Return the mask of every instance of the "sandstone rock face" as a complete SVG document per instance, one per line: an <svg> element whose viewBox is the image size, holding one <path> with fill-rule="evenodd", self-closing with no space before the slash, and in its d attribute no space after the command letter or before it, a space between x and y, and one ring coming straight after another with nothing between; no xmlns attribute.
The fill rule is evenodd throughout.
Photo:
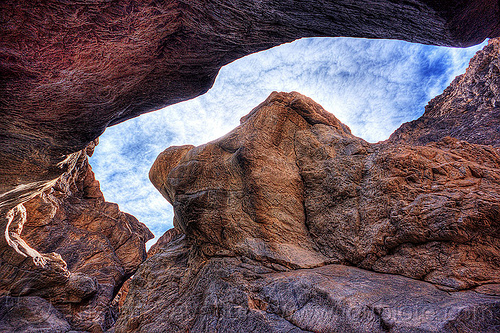
<svg viewBox="0 0 500 333"><path fill-rule="evenodd" d="M0 76L0 230L7 230L11 224L21 226L25 213L19 205L52 186L62 174L71 170L83 154L83 149L109 126L150 111L198 96L209 89L222 66L245 55L303 37L318 36L345 36L400 39L415 42L460 46L476 44L487 38L500 35L500 12L498 2L480 0L468 1L432 0L356 1L261 1L147 1L125 0L100 1L6 1L0 2ZM43 256L16 235L5 243L22 255L27 255L38 265L65 266L57 255Z"/></svg>
<svg viewBox="0 0 500 333"><path fill-rule="evenodd" d="M66 321L27 324L31 331L56 326L98 331L108 328L114 321L109 301L144 257L143 243L151 236L139 222L104 201L86 161L87 146L109 125L201 94L210 88L220 67L245 55L305 36L347 36L397 39L443 45L466 46L500 34L498 2L478 0L473 1L423 0L405 1L263 2L231 1L175 2L122 0L73 2L49 1L1 1L0 6L0 215L0 230L4 231L5 240L0 240L0 291L9 297L20 298L21 313L4 308L1 327L8 327L33 304L53 304L46 312ZM423 151L413 147L371 146L349 134L348 129L314 103L297 95L275 95L249 116L233 135L205 147L172 149L164 154L171 165L152 173L152 178L176 208L176 226L187 233L186 241L194 264L203 258L223 257L250 260L275 270L306 269L333 263L346 263L383 272L401 273L454 289L481 285L482 290L496 290L494 272L497 268L497 188L498 150L447 139ZM355 175L344 165L345 172L331 188L322 182L323 168L333 163L354 163ZM337 227L346 229L338 246L336 239L318 233L327 218L337 224L342 213L360 229L346 222ZM309 195L316 192L323 196L337 195L345 207L329 206L319 209ZM365 211L356 200L387 200L381 211ZM441 227L442 220L426 208L439 206L448 223ZM373 193L358 192L359 182L373 183ZM477 256L477 267L462 268L463 262L470 262L468 255ZM374 161L378 164L372 173L358 175ZM417 169L412 168L415 161L425 160ZM413 265L402 260L415 255ZM399 187L412 190L404 197ZM378 229L366 222L373 217ZM253 131L252 124L268 131ZM429 184L428 167L433 173Z"/></svg>
<svg viewBox="0 0 500 333"><path fill-rule="evenodd" d="M13 310L31 303L34 311L42 311L41 316L45 314L52 320L59 318L65 322L61 326L94 332L100 332L112 326L116 318L116 314L111 306L111 301L125 280L132 275L145 258L145 242L153 236L146 227L132 216L120 211L117 205L105 201L86 157L82 155L71 172L65 175L49 190L25 203L27 217L21 236L31 246L43 253L56 252L49 255L57 260L51 261L44 267L35 267L30 258L25 258L13 253L3 243L0 259L0 293L9 297L6 303L0 303L0 311L6 311L0 321L0 330L9 322L19 322L24 315L27 327L42 328L52 324L26 312L21 315L5 306L11 303ZM34 324L30 322L33 316L39 321ZM86 149L86 153L91 154L93 146ZM51 332L59 331L54 328Z"/></svg>
<svg viewBox="0 0 500 333"><path fill-rule="evenodd" d="M391 136L390 141L416 144L420 145L439 140L446 136L450 136L473 143L493 145L500 148L500 39L490 39L487 46L471 60L469 68L465 74L458 76L444 92L429 102L423 116L416 120L403 125Z"/></svg>
<svg viewBox="0 0 500 333"><path fill-rule="evenodd" d="M444 135L441 126L425 128L425 122L421 127L428 136L424 145L416 134L404 135L404 127L387 142L371 144L352 135L348 128L310 99L297 93L274 93L242 119L241 125L223 137L201 146L170 147L158 157L150 172L150 180L174 207L176 232L169 231L163 242L135 275L116 327L116 332L159 332L168 331L213 332L493 332L500 329L500 149L494 144L477 144ZM475 115L479 119L497 120L496 109L479 93L471 96L470 104L477 106ZM491 51L494 41L473 59L465 77L480 77L493 58L481 66L475 65ZM498 128L495 121L484 121L478 129L467 125L471 138L478 138L475 132L494 133ZM480 91L485 80L462 80L454 89L458 91ZM458 110L443 113L443 118L452 117L465 126L471 114Z"/></svg>
<svg viewBox="0 0 500 333"><path fill-rule="evenodd" d="M245 55L303 37L318 36L346 36L396 39L441 45L465 46L479 43L487 37L500 36L499 2L479 0L348 1L242 1L147 1L125 0L101 1L8 1L1 1L0 62L0 207L8 210L42 190L68 169L66 162L77 157L72 156L101 134L107 126L162 107L198 96L210 88L220 67Z"/></svg>
<svg viewBox="0 0 500 333"><path fill-rule="evenodd" d="M242 120L242 124L224 137L199 147L171 147L161 154L151 170L151 180L174 207L176 227L188 235L205 256L243 255L255 260L265 260L294 268L307 268L330 263L343 263L381 272L399 274L428 281L451 289L464 289L487 283L500 283L499 270L500 155L498 149L449 138L423 146L395 145L387 143L371 144L350 134L349 129L311 100L296 93L275 93Z"/></svg>
<svg viewBox="0 0 500 333"><path fill-rule="evenodd" d="M278 268L244 257L221 257L203 258L193 255L194 248L188 245L185 237L181 236L172 241L162 252L151 258L143 264L134 278L130 292L116 328L116 332L257 332L415 332L493 332L499 329L500 298L470 291L450 293L437 289L431 284L395 275L380 274L342 265L328 265L317 268L288 271L285 267Z"/></svg>

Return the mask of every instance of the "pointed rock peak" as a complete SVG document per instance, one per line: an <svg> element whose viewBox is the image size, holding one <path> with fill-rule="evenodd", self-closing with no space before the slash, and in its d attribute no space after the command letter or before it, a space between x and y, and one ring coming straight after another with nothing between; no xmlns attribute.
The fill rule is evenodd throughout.
<svg viewBox="0 0 500 333"><path fill-rule="evenodd" d="M312 100L312 99L294 91L289 93L276 91L271 93L269 97L255 108L247 115L241 118L240 123L242 124L250 120L255 115L260 112L265 108L271 107L278 104L281 107L273 108L273 112L286 112L292 110L294 111L306 120L310 125L322 124L333 127L340 131L342 134L351 135L351 132L349 127L341 122L332 114L327 111L319 104Z"/></svg>

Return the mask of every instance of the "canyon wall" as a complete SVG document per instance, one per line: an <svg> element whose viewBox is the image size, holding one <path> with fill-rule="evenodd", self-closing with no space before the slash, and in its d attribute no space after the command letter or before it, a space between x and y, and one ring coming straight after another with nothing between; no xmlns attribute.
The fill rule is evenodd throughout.
<svg viewBox="0 0 500 333"><path fill-rule="evenodd" d="M201 146L177 146L169 148L159 155L150 172L150 180L175 209L174 225L178 234L170 232L135 275L116 326L116 332L162 332L166 331L215 332L334 332L347 330L351 332L493 332L500 326L500 153L494 133L498 133L498 94L481 95L485 85L494 89L500 42L492 39L488 46L474 57L466 74L457 80L428 106L426 115L414 122L425 136L413 133L411 124L404 124L388 141L371 144L351 134L349 128L310 99L297 93L275 93L240 120L241 125L223 137ZM437 126L441 116L451 118L466 128L471 142L452 137L459 126ZM448 96L458 96L472 90L467 101L472 106L467 113L446 103ZM432 109L435 120L424 122ZM472 124L470 118L483 120Z"/></svg>
<svg viewBox="0 0 500 333"><path fill-rule="evenodd" d="M119 210L118 205L105 201L89 164L87 154L91 154L94 148L94 143L86 148L71 171L60 178L53 187L23 204L25 211L16 214L25 215L24 224L10 229L12 237L21 237L29 244L52 259L36 267L30 257L13 256L3 240L0 253L0 332L29 331L67 332L70 328L92 332L102 332L114 325L118 312L113 306L112 301L121 286L136 270L146 257L145 242L154 237L145 226L132 216ZM19 221L23 216L15 216Z"/></svg>
<svg viewBox="0 0 500 333"><path fill-rule="evenodd" d="M491 39L486 47L471 60L467 72L457 77L443 93L430 101L426 107L424 115L418 119L405 124L393 133L389 141L410 143L420 145L439 140L446 136L450 136L473 143L492 145L500 148L500 41L496 39Z"/></svg>
<svg viewBox="0 0 500 333"><path fill-rule="evenodd" d="M67 169L71 157L100 135L106 127L150 111L198 96L209 89L222 66L243 56L303 37L320 36L344 36L395 39L439 45L466 46L479 43L486 38L500 35L500 10L498 2L485 0L461 1L440 0L382 1L377 0L349 1L260 1L256 2L216 0L212 1L139 1L135 0L49 1L9 1L0 2L0 76L0 208L8 210L47 187Z"/></svg>
<svg viewBox="0 0 500 333"><path fill-rule="evenodd" d="M500 35L500 8L498 2L482 0L467 1L431 0L391 1L366 0L357 2L347 1L312 2L302 1L178 1L97 0L81 1L9 1L0 3L0 139L0 230L6 231L16 214L22 214L21 204L38 194L51 188L61 175L71 170L89 143L98 137L106 127L150 111L198 96L209 90L222 66L243 56L303 37L320 36L343 36L398 39L439 45L466 46L479 43L486 38ZM57 267L59 260L33 249L19 237L5 239L11 256L21 258L28 254L36 265L53 261Z"/></svg>
<svg viewBox="0 0 500 333"><path fill-rule="evenodd" d="M103 331L111 327L117 314L110 302L124 281L132 274L145 257L144 244L151 235L141 223L104 200L86 160L95 140L108 126L202 94L210 88L221 66L246 55L303 37L320 36L343 36L398 39L435 45L466 46L500 35L500 9L497 1L476 0L348 1L313 2L301 1L139 1L131 0L93 1L9 1L0 2L0 230L1 290L0 329L43 329ZM151 178L176 208L175 228L186 233L157 248L135 284L144 283L144 271L173 246L165 265L173 268L166 282L187 269L187 283L209 261L217 266L226 265L216 260L237 260L227 264L228 269L243 260L263 274L277 271L279 280L295 272L343 264L425 280L446 289L481 288L495 294L496 287L498 210L497 187L498 62L476 58L477 68L457 81L449 97L435 98L422 120L405 126L386 143L374 146L352 136L347 128L309 99L296 95L276 94L244 119L242 126L217 146L172 148L161 156L172 165L157 164ZM142 325L146 315L133 316L134 306L127 303L118 330ZM252 311L268 311L260 296L248 303ZM497 59L498 42L492 41L483 59ZM281 307L262 314L279 321L284 316ZM251 124L257 121L269 131L251 135ZM480 295L476 306L493 307ZM189 327L194 319L188 315L184 323L178 327ZM208 285L184 294L197 296ZM176 291L165 300L178 302ZM185 253L189 269L180 267ZM364 171L371 162L376 167L368 173ZM402 260L414 254L414 264ZM450 224L439 226L444 215ZM329 199L337 203L322 208ZM259 145L272 148L263 152Z"/></svg>

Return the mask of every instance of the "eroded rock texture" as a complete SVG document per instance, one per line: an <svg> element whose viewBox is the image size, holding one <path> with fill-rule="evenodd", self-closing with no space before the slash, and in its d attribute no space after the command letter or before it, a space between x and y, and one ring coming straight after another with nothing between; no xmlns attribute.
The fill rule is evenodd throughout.
<svg viewBox="0 0 500 333"><path fill-rule="evenodd" d="M311 100L296 93L274 93L262 104L243 119L240 126L225 136L200 147L171 147L161 154L150 172L152 182L174 206L176 227L185 232L206 256L244 255L256 260L263 259L293 267L307 268L333 262L349 264L376 271L401 274L455 289L463 289L486 283L499 283L500 179L500 151L492 146L472 144L449 137L425 146L394 145L389 143L371 144L350 134L349 129Z"/></svg>
<svg viewBox="0 0 500 333"><path fill-rule="evenodd" d="M400 39L409 41L442 45L465 46L479 43L486 38L500 35L499 2L482 0L466 1L432 0L350 1L225 1L146 1L126 0L64 1L56 0L18 1L0 1L0 230L9 235L9 225L16 229L0 246L18 261L21 255L28 255L37 265L64 268L65 263L56 254L45 256L41 248L32 248L19 236L24 220L24 209L19 205L51 187L63 173L70 171L84 154L83 150L109 126L150 111L198 96L210 88L220 67L245 55L303 37L316 36L345 36ZM309 252L311 265L321 259L315 258L317 252L304 245L304 251Z"/></svg>
<svg viewBox="0 0 500 333"><path fill-rule="evenodd" d="M73 327L99 331L114 322L108 303L120 285L144 257L142 247L149 234L137 221L104 201L85 161L86 148L107 126L201 94L210 88L220 67L245 55L306 36L347 36L397 39L442 45L467 46L500 34L498 2L481 0L343 1L137 1L133 0L91 1L9 1L0 1L0 229L7 237L0 241L2 293L21 297L23 306L44 297ZM176 226L188 233L188 245L203 257L226 256L251 259L278 269L307 268L334 262L342 262L382 271L408 270L396 258L408 243L415 246L417 264L437 252L447 254L452 244L457 244L459 254L478 254L478 266L463 274L459 266L466 258L445 257L443 266L431 262L404 274L457 289L495 281L490 272L497 264L490 251L486 230L495 229L495 202L490 196L496 185L497 151L448 139L429 148L437 155L416 149L374 147L350 135L347 128L307 99L278 95L249 117L239 130L242 137L227 138L203 148L185 147L167 152L180 165L171 167L176 179L163 190L176 205ZM434 227L438 221L422 208L423 219L407 219L402 209L422 196L451 205L467 205L464 217L446 205L442 213L451 217L450 229L437 235L419 234L427 221ZM323 177L322 168L336 158L338 163L353 162L358 173L376 158L402 160L401 166L381 163L373 174L347 176L331 190L316 177ZM411 187L411 194L403 197L392 182L376 200L387 197L387 208L367 213L357 206L356 197L370 199L383 190L374 185L378 193L357 194L360 181L385 182L383 171L396 177L402 188ZM337 223L341 213L357 223L355 231L349 224L341 246L313 230L322 230L323 216ZM331 191L344 190L345 211L330 206L320 212L307 193L315 191L329 197ZM432 166L445 182L432 178L429 190L423 171ZM445 184L450 181L456 186L465 178L464 200ZM404 164L407 152L410 164L423 158L422 168L415 171ZM252 122L270 131L251 138ZM366 225L366 213L380 223L380 232ZM286 107L286 113L271 111L273 101ZM158 175L161 186L172 178L162 170ZM462 219L473 230L470 236L460 229ZM349 238L359 231L375 239ZM457 157L459 173L454 172L455 164L440 166ZM417 228L401 235L403 224ZM19 205L46 189L44 193L23 206ZM270 118L268 123L260 116L264 111ZM432 186L438 186L436 197L432 197ZM318 160L307 155L314 150ZM261 177L270 187L262 187ZM258 150L259 144L270 150ZM213 162L214 169L204 167ZM199 180L184 177L204 177Z"/></svg>
<svg viewBox="0 0 500 333"><path fill-rule="evenodd" d="M401 135L386 142L371 144L352 135L349 129L312 100L297 93L275 93L241 120L241 125L223 137L201 146L170 147L160 154L150 172L150 180L175 208L174 227L183 233L168 232L162 245L158 245L153 256L144 263L133 279L116 328L116 332L157 332L168 331L213 332L450 332L494 332L500 328L500 149L494 144L479 144L447 136L435 122L428 122L426 145L415 135ZM461 81L435 100L445 102L451 91L476 91L485 85L481 77L485 67L494 68L495 58L477 66L498 42L494 41L473 59L466 75L475 79ZM481 93L470 95L469 104L475 105L476 119L488 119L477 128L467 125L472 138L497 131L498 112ZM457 108L442 113L443 118L452 117L465 126L472 115Z"/></svg>
<svg viewBox="0 0 500 333"><path fill-rule="evenodd" d="M198 96L210 88L220 67L245 55L303 37L316 36L346 36L396 39L441 45L465 46L479 43L487 37L500 36L500 12L498 1L474 0L452 0L330 1L188 1L138 1L134 0L90 1L17 1L9 0L0 2L0 108L0 208L11 208L35 194L68 169L65 164L69 155L81 150L102 133L107 126L162 107Z"/></svg>
<svg viewBox="0 0 500 333"><path fill-rule="evenodd" d="M195 249L180 235L159 253L144 263L136 274L116 328L116 332L236 332L367 332L496 332L500 326L500 298L471 291L449 293L435 288L432 284L396 275L381 274L343 265L328 265L316 268L289 270L282 266L270 265L244 257L218 257L204 258L195 254Z"/></svg>
<svg viewBox="0 0 500 333"><path fill-rule="evenodd" d="M2 244L0 275L0 294L8 295L0 305L0 330L9 325L17 329L34 331L52 325L50 321L55 320L54 325L93 332L100 332L112 326L116 317L111 301L125 280L132 275L145 258L145 242L153 236L146 227L132 216L120 211L117 205L105 201L88 163L87 155L81 155L71 172L66 174L49 190L25 203L27 216L21 236L29 245L52 258L45 267L35 266L31 259L12 254L6 246ZM86 154L91 154L93 145L85 149ZM47 320L42 320L45 315Z"/></svg>
<svg viewBox="0 0 500 333"><path fill-rule="evenodd" d="M21 332L30 332L28 333L39 332L64 333L71 331L71 327L60 312L54 308L54 306L44 299L36 296L14 297L4 296L0 298L0 332L4 333Z"/></svg>

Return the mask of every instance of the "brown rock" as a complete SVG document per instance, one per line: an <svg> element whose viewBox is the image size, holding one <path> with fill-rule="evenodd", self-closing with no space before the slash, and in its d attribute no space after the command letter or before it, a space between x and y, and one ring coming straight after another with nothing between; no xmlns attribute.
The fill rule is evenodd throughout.
<svg viewBox="0 0 500 333"><path fill-rule="evenodd" d="M345 265L328 265L318 268L293 270L289 271L271 267L244 257L206 257L195 255L196 249L183 238L177 238L143 264L136 274L120 317L115 328L115 332L226 332L277 332L371 332L496 332L500 326L500 297L494 297L470 291L448 292L436 289L432 284L396 275L376 273Z"/></svg>
<svg viewBox="0 0 500 333"><path fill-rule="evenodd" d="M198 96L209 89L221 67L242 56L303 37L318 36L344 36L400 39L416 42L460 46L477 44L486 38L500 35L498 2L478 0L473 1L427 0L381 2L369 0L354 3L347 0L331 2L250 2L246 1L172 2L117 0L106 2L15 1L9 0L0 2L0 76L0 230L20 227L24 222L22 203L51 187L60 175L71 170L84 153L85 147L102 133L106 127L150 111ZM5 243L18 253L32 258L37 265L50 265L64 270L65 263L56 255L44 256L30 246L16 232Z"/></svg>
<svg viewBox="0 0 500 333"><path fill-rule="evenodd" d="M18 297L2 296L0 299L0 332L4 333L21 332L40 332L65 333L70 331L71 327L62 314L53 307L49 302L42 298L34 296Z"/></svg>
<svg viewBox="0 0 500 333"><path fill-rule="evenodd" d="M296 267L309 267L321 264L327 261L312 242L305 223L303 184L296 160L295 134L322 120L346 136L351 136L348 128L309 99L296 94L274 94L242 120L242 125L222 138L199 147L186 146L169 148L158 157L150 172L150 177L153 183L174 207L175 214L174 225L197 241L206 255L224 255L237 253Z"/></svg>
<svg viewBox="0 0 500 333"><path fill-rule="evenodd" d="M438 140L422 145L417 133L404 134L405 127L399 130L399 140L370 144L352 135L348 128L310 99L297 93L273 93L270 97L241 120L241 125L223 137L201 146L171 147L161 153L150 172L150 180L174 207L176 229L185 233L172 238L169 232L134 277L115 332L159 332L168 331L213 332L430 332L494 332L500 328L500 298L497 290L500 282L500 149L492 145L482 145L444 136L439 127L426 129L422 121L423 133L436 133ZM469 103L477 105L478 119L495 118L494 111L480 93ZM465 126L470 113L450 112L435 116L436 122L451 117ZM483 122L480 128L467 127L472 139L477 131L491 133L498 129L495 122ZM464 81L454 88L463 92L481 87L483 81ZM464 77L478 77L482 67L471 66ZM472 60L473 64L491 51L492 44Z"/></svg>
<svg viewBox="0 0 500 333"><path fill-rule="evenodd" d="M35 268L30 258L25 259L13 254L4 246L0 260L0 289L2 293L18 297L39 296L47 300L61 312L73 328L95 332L103 331L113 325L116 316L111 307L111 301L125 280L132 275L146 257L145 242L153 236L146 227L130 215L119 211L118 206L105 201L86 157L82 156L71 173L63 175L52 188L24 204L27 212L27 218L21 236L31 246L43 253L57 252L61 265L55 268L48 266Z"/></svg>
<svg viewBox="0 0 500 333"><path fill-rule="evenodd" d="M171 242L182 235L182 231L181 233L178 229L172 228L165 232L149 250L147 253L148 258L153 256L157 253L158 253Z"/></svg>
<svg viewBox="0 0 500 333"><path fill-rule="evenodd" d="M77 2L9 0L0 3L0 51L0 209L7 211L52 185L52 181L71 168L71 162L78 158L78 152L101 134L107 126L200 95L209 89L221 67L243 56L303 37L320 36L344 36L399 39L415 42L443 45L464 46L480 43L487 37L500 36L499 2L482 0L466 1L397 0L384 2L368 0L354 2L346 0L332 2L302 1L257 2L239 1L171 1L165 2L126 0Z"/></svg>
<svg viewBox="0 0 500 333"><path fill-rule="evenodd" d="M244 118L240 126L222 138L196 148L189 146L169 148L161 154L151 170L150 177L154 184L174 206L176 226L207 256L243 255L255 260L265 260L291 267L307 268L334 262L354 265L376 271L403 275L428 281L451 289L464 289L486 283L499 283L500 233L500 155L498 149L449 138L423 147L387 144L370 144L350 134L349 129L309 99L298 94L273 93L266 101Z"/></svg>
<svg viewBox="0 0 500 333"><path fill-rule="evenodd" d="M164 233L149 250L147 253L147 257L149 258L153 256L163 250L163 248L167 247L169 243L180 237L183 237L183 234L175 228L171 228ZM121 312L130 288L133 279L133 275L131 278L126 281L122 286L117 294L113 300L112 306L116 308L117 312Z"/></svg>
<svg viewBox="0 0 500 333"><path fill-rule="evenodd" d="M105 203L86 161L87 145L109 125L202 94L211 86L221 66L245 55L305 36L345 36L404 39L408 41L460 46L470 45L500 34L498 2L462 1L318 2L171 2L167 3L124 1L74 3L51 1L3 1L0 5L1 30L0 65L0 226L7 236L0 243L0 290L5 294L46 298L61 312L73 327L100 332L114 322L109 303L120 286L144 258L143 246L150 233L132 217L120 212L116 205ZM447 139L421 150L413 147L372 146L352 136L345 126L308 99L295 95L276 95L252 113L232 135L204 147L175 148L166 153L173 164L152 175L163 194L175 204L177 227L187 232L193 267L203 268L203 256L245 258L278 270L313 267L333 262L345 262L372 269L409 275L453 288L465 288L499 280L492 274L497 270L498 198L498 150ZM346 212L340 245L327 235L319 235L313 230L323 230L323 217L331 220ZM309 195L315 192L341 200L343 208L328 206L320 212ZM344 172L330 190L323 181L323 170L335 161ZM387 210L358 207L356 196L362 200L387 200L390 217L387 223ZM179 303L179 327L189 327L193 321L181 311L188 303ZM267 311L266 303L258 297L247 302L251 308ZM358 193L359 181L373 184L373 193ZM183 268L173 261L171 274L179 277ZM376 167L373 173L360 173L373 163ZM461 265L475 261L479 264L467 270ZM365 233L360 239L352 221ZM193 269L187 279L190 285L196 273ZM213 327L202 320L197 327ZM253 134L252 124L263 128ZM427 181L429 167L435 178ZM343 163L353 163L354 173ZM436 217L429 208L436 208L440 215ZM176 237L168 248L182 241ZM47 189L30 203L22 204ZM197 298L202 289L192 288ZM271 311L267 319L280 316ZM465 215L456 212L464 206ZM422 262L422 269L412 269Z"/></svg>

